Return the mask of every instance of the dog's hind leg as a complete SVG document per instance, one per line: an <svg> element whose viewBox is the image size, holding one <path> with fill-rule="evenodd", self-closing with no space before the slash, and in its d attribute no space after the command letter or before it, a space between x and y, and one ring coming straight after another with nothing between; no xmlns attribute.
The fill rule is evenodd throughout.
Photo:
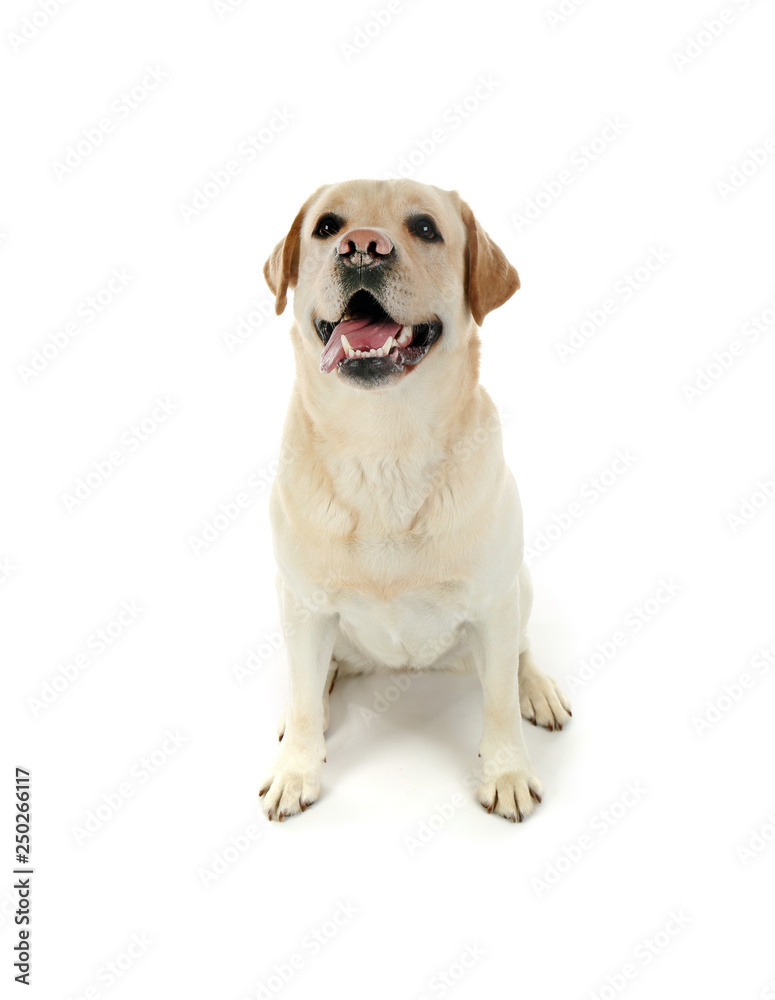
<svg viewBox="0 0 775 1000"><path fill-rule="evenodd" d="M532 724L542 726L550 730L561 730L572 714L568 697L558 683L540 671L533 660L532 653L529 646L519 654L518 685L521 715Z"/></svg>
<svg viewBox="0 0 775 1000"><path fill-rule="evenodd" d="M527 633L527 625L533 602L533 590L529 572L524 563L520 570L519 584L520 622L521 627L519 647L518 687L521 715L532 724L542 726L550 730L561 730L572 714L568 697L557 682L540 671L533 658Z"/></svg>

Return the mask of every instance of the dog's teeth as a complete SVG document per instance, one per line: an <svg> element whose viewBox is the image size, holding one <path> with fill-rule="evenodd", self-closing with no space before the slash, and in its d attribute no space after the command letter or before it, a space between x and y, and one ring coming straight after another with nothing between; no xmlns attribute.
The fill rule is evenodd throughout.
<svg viewBox="0 0 775 1000"><path fill-rule="evenodd" d="M380 357L384 356L384 350L381 346L380 348L376 349L376 356Z"/></svg>
<svg viewBox="0 0 775 1000"><path fill-rule="evenodd" d="M397 343L401 346L405 346L411 340L412 334L412 330L411 326L405 325L402 329L400 334L397 339Z"/></svg>
<svg viewBox="0 0 775 1000"><path fill-rule="evenodd" d="M392 336L388 336L387 340L385 342L382 347L383 355L387 355L392 348L393 340Z"/></svg>
<svg viewBox="0 0 775 1000"><path fill-rule="evenodd" d="M351 347L348 354L349 359L350 358L354 358L356 355L355 356L355 352Z"/></svg>
<svg viewBox="0 0 775 1000"><path fill-rule="evenodd" d="M362 353L364 353L360 350L356 350L355 352L355 356L359 358L362 357Z"/></svg>
<svg viewBox="0 0 775 1000"><path fill-rule="evenodd" d="M349 355L352 350L351 346L344 333L341 337L341 341L342 347L346 355Z"/></svg>

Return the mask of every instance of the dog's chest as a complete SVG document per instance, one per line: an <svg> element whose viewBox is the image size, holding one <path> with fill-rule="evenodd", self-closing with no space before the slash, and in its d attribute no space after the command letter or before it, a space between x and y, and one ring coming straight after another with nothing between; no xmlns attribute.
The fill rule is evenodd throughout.
<svg viewBox="0 0 775 1000"><path fill-rule="evenodd" d="M514 534L507 508L514 503L504 491L504 466L501 456L487 463L485 447L462 455L425 445L400 451L375 449L367 439L360 454L338 454L334 460L324 449L305 448L298 461L280 472L273 491L275 550L287 586L326 614L337 614L341 626L334 657L362 668L375 663L395 668L445 665L466 655L474 627L494 594L507 585L498 578L511 560L511 545L503 542Z"/></svg>
<svg viewBox="0 0 775 1000"><path fill-rule="evenodd" d="M346 507L352 518L352 530L364 540L369 539L388 548L392 539L406 534L416 522L418 514L427 505L432 493L438 464L427 457L417 458L406 456L387 455L367 458L350 457L340 461L333 467L330 487L333 501Z"/></svg>

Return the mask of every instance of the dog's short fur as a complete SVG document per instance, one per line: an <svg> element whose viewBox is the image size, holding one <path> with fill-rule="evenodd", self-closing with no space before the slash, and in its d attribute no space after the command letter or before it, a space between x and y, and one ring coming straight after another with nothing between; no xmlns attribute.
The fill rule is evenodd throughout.
<svg viewBox="0 0 775 1000"><path fill-rule="evenodd" d="M333 677L380 667L396 669L476 669L483 687L482 780L478 796L486 809L516 821L532 813L542 789L525 747L520 716L551 729L561 729L570 713L567 697L533 663L526 631L533 593L523 558L522 512L515 482L504 461L499 420L493 403L478 381L480 342L477 326L520 287L517 273L456 193L410 181L358 180L320 188L303 205L284 240L273 251L263 270L282 313L288 289L295 287L292 335L297 375L284 428L281 462L269 501L278 572L278 592L290 674L290 695L278 755L261 791L267 816L280 820L305 808L318 798ZM336 327L349 309L366 314L365 324L394 321L412 332L412 341L382 357L340 357L329 372L321 374L321 357L338 342Z"/></svg>

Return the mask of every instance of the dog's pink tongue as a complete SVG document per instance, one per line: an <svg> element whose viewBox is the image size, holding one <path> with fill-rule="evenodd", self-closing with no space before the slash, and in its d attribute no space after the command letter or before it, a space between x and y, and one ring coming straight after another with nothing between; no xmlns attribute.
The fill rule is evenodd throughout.
<svg viewBox="0 0 775 1000"><path fill-rule="evenodd" d="M364 351L381 348L389 336L396 338L401 329L401 325L389 320L375 323L366 318L343 320L334 329L321 355L320 368L321 373L330 373L345 356L340 337L345 334L352 349Z"/></svg>

